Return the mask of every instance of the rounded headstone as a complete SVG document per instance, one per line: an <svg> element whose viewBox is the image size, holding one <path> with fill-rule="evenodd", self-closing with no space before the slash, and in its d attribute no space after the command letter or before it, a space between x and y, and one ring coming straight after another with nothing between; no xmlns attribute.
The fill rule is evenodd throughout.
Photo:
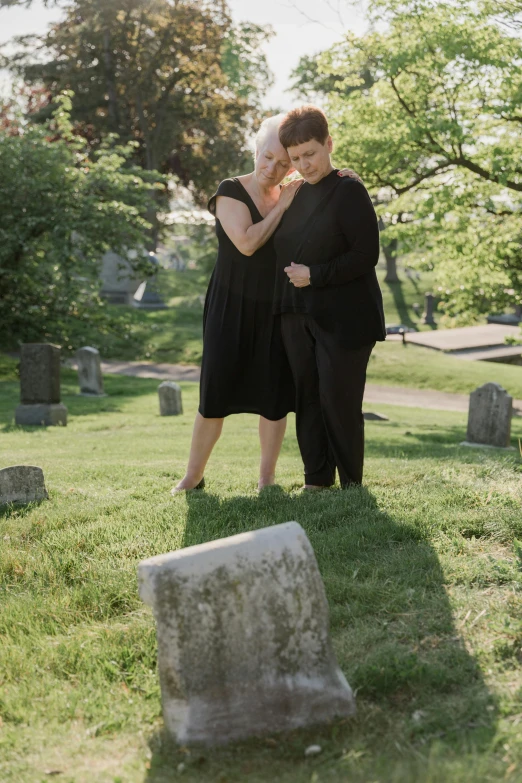
<svg viewBox="0 0 522 783"><path fill-rule="evenodd" d="M104 396L103 383L101 369L101 364L99 351L95 348L91 347L82 347L76 352L76 356L80 389L80 393L84 395L95 396Z"/></svg>
<svg viewBox="0 0 522 783"><path fill-rule="evenodd" d="M159 385L158 390L160 410L160 415L162 416L179 415L183 413L182 402L182 394L181 387L177 384L171 381L164 381Z"/></svg>
<svg viewBox="0 0 522 783"><path fill-rule="evenodd" d="M0 505L4 505L10 503L26 503L44 500L48 498L42 468L35 466L12 466L0 470Z"/></svg>
<svg viewBox="0 0 522 783"><path fill-rule="evenodd" d="M513 398L499 384L491 382L483 385L470 394L466 443L471 444L479 444L507 448L510 444L511 425Z"/></svg>

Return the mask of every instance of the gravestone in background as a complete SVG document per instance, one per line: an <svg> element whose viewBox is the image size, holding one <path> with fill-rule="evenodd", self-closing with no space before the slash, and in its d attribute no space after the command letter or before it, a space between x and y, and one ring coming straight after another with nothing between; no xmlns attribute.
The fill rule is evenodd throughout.
<svg viewBox="0 0 522 783"><path fill-rule="evenodd" d="M0 506L10 503L26 503L44 500L48 498L42 468L34 466L12 466L0 470Z"/></svg>
<svg viewBox="0 0 522 783"><path fill-rule="evenodd" d="M196 742L217 744L253 735L293 729L353 714L355 710L354 696L336 661L330 642L328 604L313 550L303 529L295 522L288 522L150 558L139 564L140 597L153 608L157 626L158 664L166 729L179 743Z"/></svg>
<svg viewBox="0 0 522 783"><path fill-rule="evenodd" d="M491 382L483 385L470 394L466 440L460 445L467 445L471 446L482 445L506 448L510 447L510 437L513 399L499 384Z"/></svg>
<svg viewBox="0 0 522 783"><path fill-rule="evenodd" d="M19 425L41 425L46 426L67 424L67 409L60 401L60 347L50 344L33 343L21 345L20 376L21 404L17 406L15 413L15 422Z"/></svg>
<svg viewBox="0 0 522 783"><path fill-rule="evenodd" d="M82 347L76 352L76 356L80 389L80 394L88 396L104 396L103 383L101 369L101 364L99 351L92 347Z"/></svg>
<svg viewBox="0 0 522 783"><path fill-rule="evenodd" d="M155 253L149 251L148 259L152 267L155 271L153 275L141 283L135 293L132 299L133 306L140 309L153 310L166 309L167 307L160 295L158 289L158 271L160 267L159 260Z"/></svg>
<svg viewBox="0 0 522 783"><path fill-rule="evenodd" d="M104 254L101 260L100 271L101 288L100 295L105 299L114 304L130 304L133 296L140 284L141 276L137 276L130 263L125 259L116 253L109 251ZM136 257L137 253L131 253L128 255Z"/></svg>
<svg viewBox="0 0 522 783"><path fill-rule="evenodd" d="M435 299L432 293L425 293L425 310L423 316L423 323L426 325L436 325L434 314Z"/></svg>
<svg viewBox="0 0 522 783"><path fill-rule="evenodd" d="M182 392L179 385L171 381L163 381L158 387L158 391L160 410L160 415L162 416L179 415L183 413L182 402Z"/></svg>

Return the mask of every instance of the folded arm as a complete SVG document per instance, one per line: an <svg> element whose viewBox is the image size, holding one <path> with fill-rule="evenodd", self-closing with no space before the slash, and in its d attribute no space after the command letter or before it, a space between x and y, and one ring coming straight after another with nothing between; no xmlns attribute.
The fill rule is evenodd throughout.
<svg viewBox="0 0 522 783"><path fill-rule="evenodd" d="M266 243L278 226L284 212L284 207L277 204L263 220L257 223L253 223L249 208L246 204L236 199L225 196L217 196L216 215L227 235L239 251L246 256L251 256Z"/></svg>
<svg viewBox="0 0 522 783"><path fill-rule="evenodd" d="M241 253L247 256L251 256L268 241L279 224L284 213L291 203L303 180L294 180L281 187L279 198L278 202L265 218L257 223L253 223L249 208L243 202L228 196L217 196L216 215L227 235Z"/></svg>

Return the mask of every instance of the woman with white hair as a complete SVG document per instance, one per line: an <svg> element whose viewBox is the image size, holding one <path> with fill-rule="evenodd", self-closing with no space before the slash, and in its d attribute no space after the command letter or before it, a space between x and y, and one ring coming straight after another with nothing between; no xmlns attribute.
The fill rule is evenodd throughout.
<svg viewBox="0 0 522 783"><path fill-rule="evenodd" d="M295 389L282 341L279 317L272 315L276 262L272 236L304 180L292 181L282 186L281 182L291 171L290 159L277 137L283 114L264 120L256 138L255 169L252 173L223 180L209 202L208 209L215 216L218 241L218 257L207 291L203 318L204 330L199 409L195 421L187 470L181 481L171 490L171 494L203 487L205 466L220 435L225 417L235 413L253 413L259 415L259 431L261 455L258 489L274 484L276 465L285 432L287 413L295 409Z"/></svg>

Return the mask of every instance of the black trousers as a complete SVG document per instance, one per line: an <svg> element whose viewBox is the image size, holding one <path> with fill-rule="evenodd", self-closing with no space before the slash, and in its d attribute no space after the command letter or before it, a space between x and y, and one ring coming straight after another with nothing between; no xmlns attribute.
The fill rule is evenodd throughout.
<svg viewBox="0 0 522 783"><path fill-rule="evenodd" d="M305 483L320 486L332 486L335 481L335 472L337 468L341 485L360 484L362 480L364 456L364 422L362 408L367 366L374 343L358 348L344 347L337 338L321 329L309 315L298 313L284 313L281 317L283 339L296 385L296 427L298 443L305 468Z"/></svg>

